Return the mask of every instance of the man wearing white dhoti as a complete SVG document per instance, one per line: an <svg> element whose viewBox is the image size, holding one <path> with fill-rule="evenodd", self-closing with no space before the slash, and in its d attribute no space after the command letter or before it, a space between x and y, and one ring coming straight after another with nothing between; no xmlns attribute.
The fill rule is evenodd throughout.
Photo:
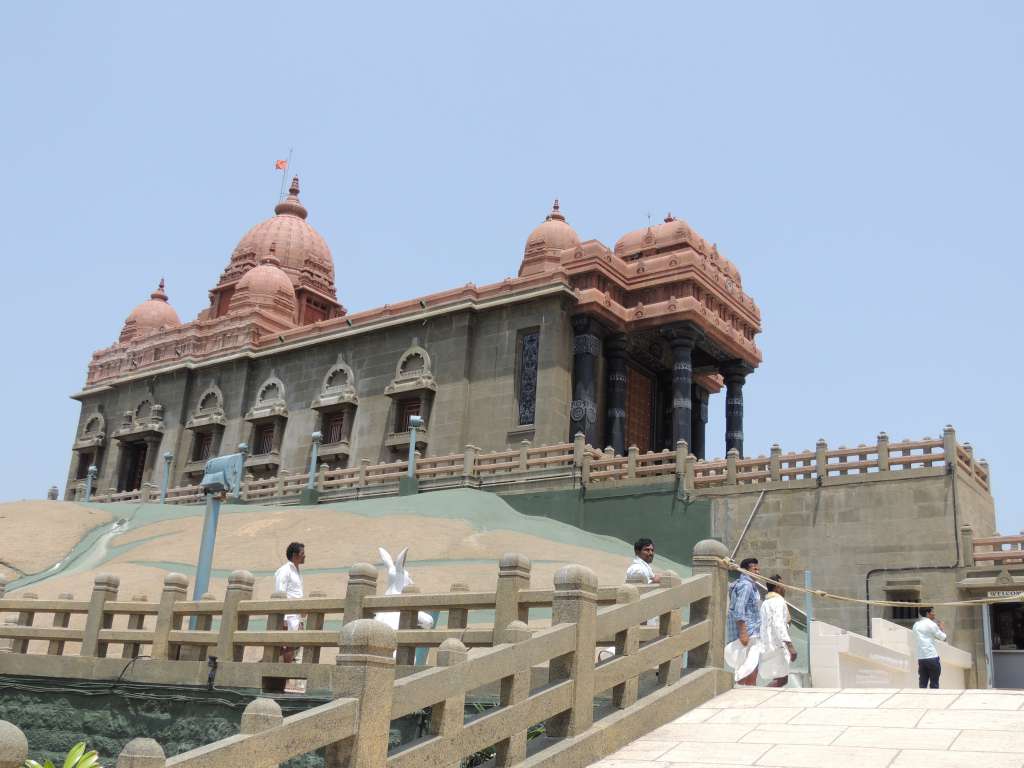
<svg viewBox="0 0 1024 768"><path fill-rule="evenodd" d="M293 542L287 546L286 554L287 562L278 569L275 574L275 592L284 592L289 599L304 598L302 577L299 568L305 561L304 545L299 542ZM298 614L286 614L284 618L288 631L297 631L304 628L302 616ZM290 647L282 647L282 660L287 663L291 663L295 658L295 649Z"/></svg>
<svg viewBox="0 0 1024 768"><path fill-rule="evenodd" d="M770 580L780 583L766 585L767 593L760 607L760 636L761 652L758 671L761 676L769 680L768 687L784 687L788 681L790 662L796 660L797 654L788 630L789 612L784 596L785 590L779 575L773 575Z"/></svg>

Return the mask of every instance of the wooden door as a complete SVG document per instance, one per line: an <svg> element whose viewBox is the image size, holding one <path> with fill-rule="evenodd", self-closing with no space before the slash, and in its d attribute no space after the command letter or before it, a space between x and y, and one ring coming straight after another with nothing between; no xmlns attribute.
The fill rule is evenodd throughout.
<svg viewBox="0 0 1024 768"><path fill-rule="evenodd" d="M626 447L637 446L642 454L651 449L652 425L652 417L654 401L654 383L653 378L630 365L627 369L626 396Z"/></svg>

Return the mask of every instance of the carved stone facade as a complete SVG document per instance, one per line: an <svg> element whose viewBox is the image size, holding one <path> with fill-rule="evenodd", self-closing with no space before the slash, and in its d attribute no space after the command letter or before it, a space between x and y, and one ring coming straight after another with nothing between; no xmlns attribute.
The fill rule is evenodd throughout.
<svg viewBox="0 0 1024 768"><path fill-rule="evenodd" d="M210 306L191 322L180 323L163 285L130 314L117 343L92 355L84 389L75 396L83 405L74 441L66 495L72 498L91 464L100 468L95 488L125 490L160 481L161 454L172 452L171 483L195 482L208 457L248 444L247 471L259 476L306 469L314 431L323 433L318 460L333 467L400 458L409 449L409 417L419 415L425 424L417 432L417 449L430 456L459 452L468 444L490 451L527 440L553 445L583 431L589 443L624 453L630 444L658 451L684 439L702 457L709 399L728 385L726 447L742 450L742 385L761 359L753 338L761 329L755 302L742 291L738 269L684 223L670 217L663 224L625 235L612 250L594 240L581 242L557 206L528 238L518 276L485 287L474 284L349 315L335 294L334 267L328 246L307 221L296 180L273 216L244 235L210 296Z"/></svg>

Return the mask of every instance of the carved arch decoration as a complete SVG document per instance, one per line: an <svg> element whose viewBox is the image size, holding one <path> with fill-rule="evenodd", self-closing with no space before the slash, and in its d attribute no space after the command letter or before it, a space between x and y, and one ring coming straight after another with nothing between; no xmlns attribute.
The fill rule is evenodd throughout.
<svg viewBox="0 0 1024 768"><path fill-rule="evenodd" d="M225 426L226 422L223 393L216 383L211 383L196 399L193 411L186 423L186 429L196 429L209 426Z"/></svg>
<svg viewBox="0 0 1024 768"><path fill-rule="evenodd" d="M284 383L272 372L259 387L256 395L255 402L250 410L245 415L246 420L256 420L271 417L287 417L286 392Z"/></svg>
<svg viewBox="0 0 1024 768"><path fill-rule="evenodd" d="M358 405L358 397L355 385L355 374L353 369L344 359L340 353L335 363L327 370L322 381L320 392L314 399L310 407L316 410L325 409L346 404Z"/></svg>
<svg viewBox="0 0 1024 768"><path fill-rule="evenodd" d="M412 343L400 357L396 367L396 376L385 389L385 394L393 397L416 392L436 392L436 384L433 376L431 359L429 353L421 346L417 338L413 338Z"/></svg>
<svg viewBox="0 0 1024 768"><path fill-rule="evenodd" d="M105 433L106 429L105 418L99 411L94 411L85 418L81 433L82 438L94 438L98 436L102 437Z"/></svg>

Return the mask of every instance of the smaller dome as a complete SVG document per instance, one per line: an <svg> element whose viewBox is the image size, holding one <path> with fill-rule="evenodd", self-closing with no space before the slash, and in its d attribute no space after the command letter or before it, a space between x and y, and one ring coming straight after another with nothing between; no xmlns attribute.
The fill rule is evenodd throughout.
<svg viewBox="0 0 1024 768"><path fill-rule="evenodd" d="M626 257L638 251L658 250L670 245L681 245L688 244L695 245L701 240L685 221L675 218L670 212L661 224L655 225L650 225L645 228L634 230L622 236L615 244L614 253L621 257Z"/></svg>
<svg viewBox="0 0 1024 768"><path fill-rule="evenodd" d="M539 250L562 250L568 248L573 248L580 245L580 240L576 232L566 221L564 215L560 212L559 201L555 199L552 209L543 222L531 232L527 240L525 251L527 255Z"/></svg>
<svg viewBox="0 0 1024 768"><path fill-rule="evenodd" d="M169 303L168 298L164 290L165 282L161 279L157 290L152 293L150 298L134 308L127 318L121 333L121 340L123 341L136 336L165 328L181 326L181 322L177 313Z"/></svg>
<svg viewBox="0 0 1024 768"><path fill-rule="evenodd" d="M280 263L276 256L276 246L272 243L268 254L259 265L248 270L239 281L231 305L231 311L263 307L272 308L283 314L294 315L296 304L294 287L290 278L281 268Z"/></svg>

